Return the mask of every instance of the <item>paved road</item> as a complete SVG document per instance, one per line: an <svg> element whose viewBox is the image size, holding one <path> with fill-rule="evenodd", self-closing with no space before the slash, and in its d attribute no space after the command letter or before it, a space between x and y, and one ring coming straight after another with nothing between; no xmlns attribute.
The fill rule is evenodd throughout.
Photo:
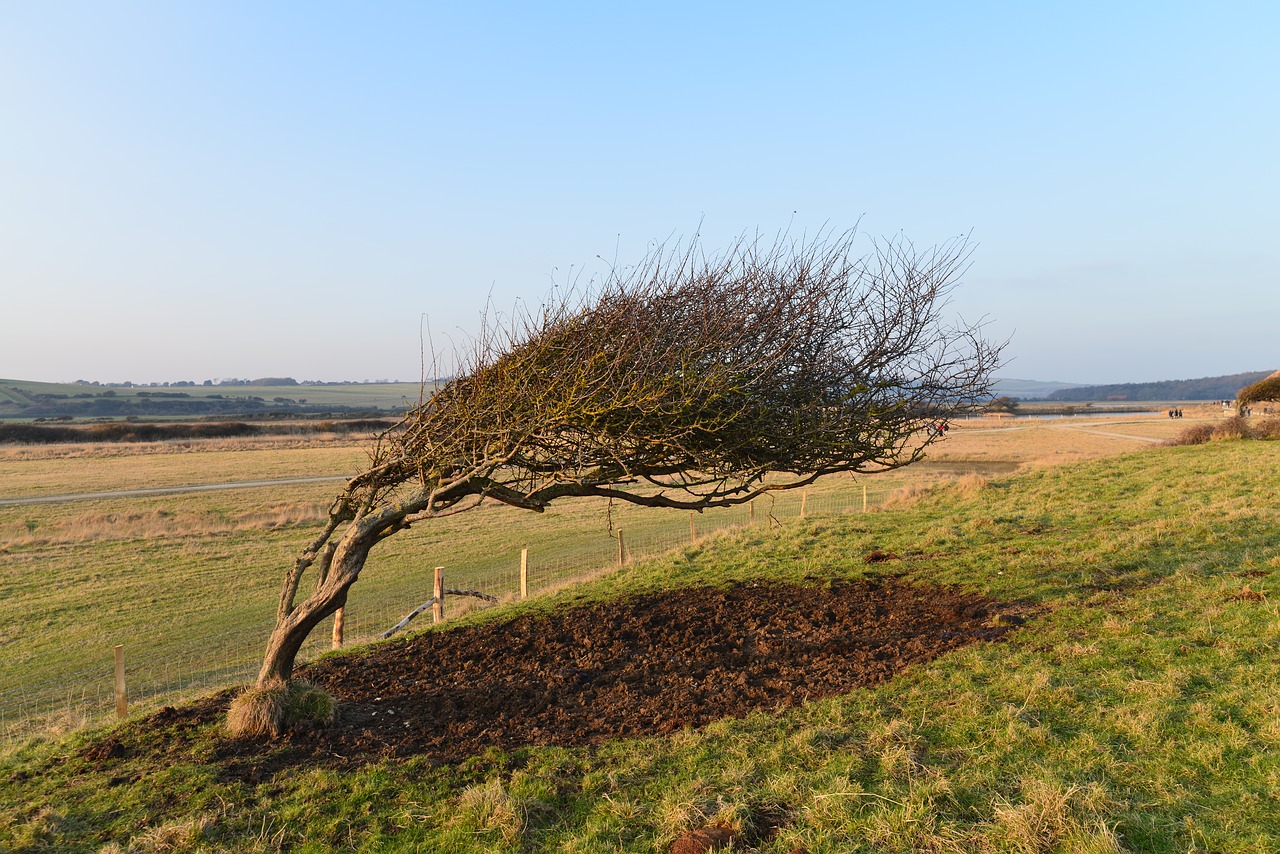
<svg viewBox="0 0 1280 854"><path fill-rule="evenodd" d="M87 500L139 497L220 490L265 487L283 485L328 482L341 482L349 479L344 476L320 476L209 484L185 485L99 492L8 498L0 499L0 506L9 506L58 503Z"/></svg>

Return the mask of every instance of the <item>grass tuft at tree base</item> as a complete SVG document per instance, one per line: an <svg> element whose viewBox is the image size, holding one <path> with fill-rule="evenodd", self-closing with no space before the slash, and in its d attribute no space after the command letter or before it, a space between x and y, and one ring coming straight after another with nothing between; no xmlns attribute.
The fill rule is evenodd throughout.
<svg viewBox="0 0 1280 854"><path fill-rule="evenodd" d="M227 725L231 735L238 737L278 737L289 731L331 725L336 717L336 702L332 696L322 689L304 680L293 680L289 682L277 682L264 687L253 686L246 689L233 700L228 712Z"/></svg>

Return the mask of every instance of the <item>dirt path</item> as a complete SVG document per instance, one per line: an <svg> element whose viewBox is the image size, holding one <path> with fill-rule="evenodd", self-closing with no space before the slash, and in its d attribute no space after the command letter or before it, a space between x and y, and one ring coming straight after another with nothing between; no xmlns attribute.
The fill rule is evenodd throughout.
<svg viewBox="0 0 1280 854"><path fill-rule="evenodd" d="M1153 437L1096 428L1109 426L1115 424L1136 423L1129 419L1119 419L1114 421L1091 421L1084 424L1070 424L1053 421L1034 424L1019 424L1007 426L975 427L964 427L964 432L970 434L1024 431L1038 428L1058 430L1065 430L1112 438L1124 439L1157 444L1164 442L1165 438Z"/></svg>
<svg viewBox="0 0 1280 854"><path fill-rule="evenodd" d="M1103 430L1091 429L1085 427L1070 425L1051 425L1051 429L1070 430L1083 433L1113 438L1126 439L1158 444L1166 441L1166 439Z"/></svg>

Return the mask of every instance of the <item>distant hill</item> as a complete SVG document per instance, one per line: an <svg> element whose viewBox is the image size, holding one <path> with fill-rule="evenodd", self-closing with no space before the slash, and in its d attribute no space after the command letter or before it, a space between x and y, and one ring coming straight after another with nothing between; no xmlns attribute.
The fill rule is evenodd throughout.
<svg viewBox="0 0 1280 854"><path fill-rule="evenodd" d="M994 385L995 396L1006 396L1021 399L1035 399L1044 398L1057 391L1074 388L1078 388L1081 384L1075 383L1005 378L996 378Z"/></svg>
<svg viewBox="0 0 1280 854"><path fill-rule="evenodd" d="M1233 399L1239 390L1270 375L1273 371L1260 371L1239 374L1193 379L1075 387L1053 391L1046 399L1052 401L1169 401L1220 400Z"/></svg>
<svg viewBox="0 0 1280 854"><path fill-rule="evenodd" d="M154 385L79 383L44 383L0 378L0 419L44 420L148 418L174 419L219 417L254 418L354 416L372 416L403 412L418 402L424 391L418 383L301 383L285 378L267 378L255 381L232 380L213 385L189 383Z"/></svg>

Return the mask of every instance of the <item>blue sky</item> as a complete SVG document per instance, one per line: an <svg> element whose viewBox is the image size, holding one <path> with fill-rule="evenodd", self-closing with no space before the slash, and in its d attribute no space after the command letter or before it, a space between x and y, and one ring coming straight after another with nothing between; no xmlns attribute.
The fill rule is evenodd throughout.
<svg viewBox="0 0 1280 854"><path fill-rule="evenodd" d="M987 315L992 338L1011 338L1005 377L1092 383L1170 379L1279 368L1280 248L1280 3L1251 3L494 3L0 2L0 376L35 380L165 381L267 376L339 380L418 378L420 321L425 313L438 349L476 333L487 300L499 308L539 300L575 273L638 260L654 242L698 231L711 249L744 234L855 227L870 237L901 234L924 247L968 232L977 250L950 309L968 320Z"/></svg>

